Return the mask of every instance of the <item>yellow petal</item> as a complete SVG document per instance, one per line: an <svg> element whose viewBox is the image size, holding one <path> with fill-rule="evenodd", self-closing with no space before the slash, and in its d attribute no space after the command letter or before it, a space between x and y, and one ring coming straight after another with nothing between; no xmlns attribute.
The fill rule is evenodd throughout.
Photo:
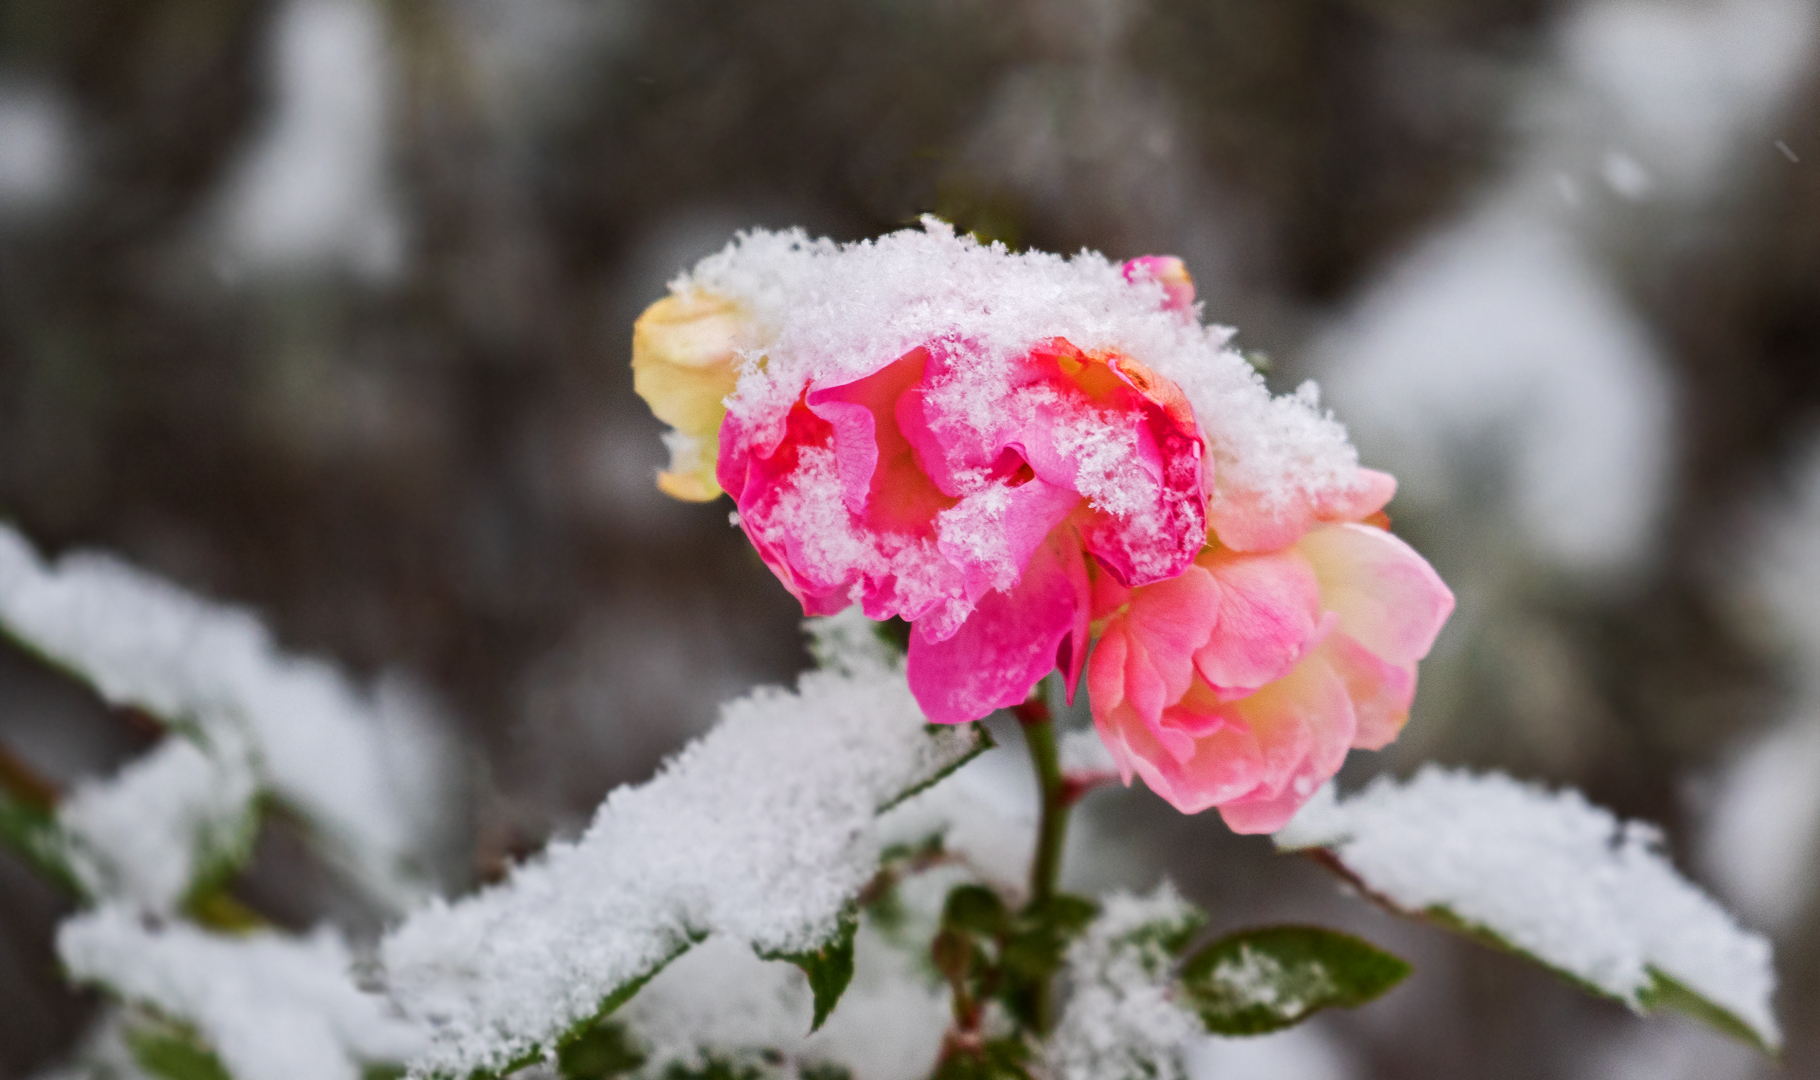
<svg viewBox="0 0 1820 1080"><path fill-rule="evenodd" d="M662 492L678 500L703 502L711 501L723 493L716 476L719 440L717 432L698 440L679 431L672 431L664 439L671 452L670 469L658 475L657 485Z"/></svg>
<svg viewBox="0 0 1820 1080"><path fill-rule="evenodd" d="M704 294L665 297L649 307L634 324L633 361L635 388L658 417L679 430L698 437L716 431L724 414L723 399L731 393L737 380L737 352L747 324L735 301Z"/></svg>
<svg viewBox="0 0 1820 1080"><path fill-rule="evenodd" d="M672 451L671 469L659 478L659 488L674 497L695 501L708 501L721 493L714 479L719 427L725 415L724 400L737 385L738 350L748 336L748 323L736 301L704 293L668 296L651 305L634 324L632 361L635 389L657 417L675 429L668 441Z"/></svg>

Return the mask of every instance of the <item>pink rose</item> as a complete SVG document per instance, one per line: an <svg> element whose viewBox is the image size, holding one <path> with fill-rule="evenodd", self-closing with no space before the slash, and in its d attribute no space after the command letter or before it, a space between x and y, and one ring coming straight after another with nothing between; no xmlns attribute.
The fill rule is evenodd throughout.
<svg viewBox="0 0 1820 1080"><path fill-rule="evenodd" d="M783 415L728 414L719 434L718 484L735 498L741 525L766 563L810 614L829 614L857 602L871 619L904 618L913 624L908 661L909 684L932 722L967 722L1023 700L1038 681L1059 664L1073 686L1088 652L1088 554L1107 578L1132 588L1165 581L1184 571L1201 548L1206 527L1201 440L1188 404L1175 385L1118 353L1086 353L1060 338L1040 343L1007 364L983 364L967 340L932 340L853 380L809 382Z"/></svg>
<svg viewBox="0 0 1820 1080"><path fill-rule="evenodd" d="M1394 739L1405 720L1415 690L1416 668L1454 606L1453 596L1425 560L1386 530L1362 523L1326 522L1313 525L1289 547L1246 553L1211 543L1179 577L1133 589L1104 576L1093 583L1093 617L1101 635L1087 673L1096 726L1128 784L1134 772L1168 802L1190 814L1216 805L1235 832L1275 832L1340 767L1349 748L1378 749ZM1385 476L1377 486L1387 498L1395 483ZM1319 518L1318 508L1297 513L1310 520ZM1356 507L1364 517L1378 507Z"/></svg>

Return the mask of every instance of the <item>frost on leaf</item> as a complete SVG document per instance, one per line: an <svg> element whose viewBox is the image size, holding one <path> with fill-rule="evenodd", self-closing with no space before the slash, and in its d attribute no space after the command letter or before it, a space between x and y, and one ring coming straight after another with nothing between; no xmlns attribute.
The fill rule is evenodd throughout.
<svg viewBox="0 0 1820 1080"><path fill-rule="evenodd" d="M236 848L232 839L248 830L255 792L269 792L304 819L335 861L349 868L375 898L400 910L431 892L422 862L437 827L446 763L431 726L414 703L399 693L362 694L325 663L281 654L257 619L243 610L205 602L157 578L105 556L78 552L47 565L15 530L0 524L0 632L91 686L112 705L137 708L167 724L194 749L163 748L107 783L80 788L60 823L73 838L72 859L85 886L160 911L188 886L171 867L205 873Z"/></svg>
<svg viewBox="0 0 1820 1080"><path fill-rule="evenodd" d="M70 919L60 928L57 945L63 964L76 981L100 986L196 1033L235 1080L349 1080L363 1065L401 1062L422 1048L423 1038L418 1028L393 1016L382 998L357 988L350 974L351 955L339 937L326 929L301 939L264 931L238 936L214 935L182 923L148 924L139 914L121 906L105 906Z"/></svg>
<svg viewBox="0 0 1820 1080"><path fill-rule="evenodd" d="M1325 1007L1355 1007L1372 1000L1399 983L1411 970L1407 963L1350 935L1314 927L1282 926L1239 932L1205 946L1184 964L1180 977L1182 988L1210 1032L1220 1035L1257 1035L1295 1025Z"/></svg>
<svg viewBox="0 0 1820 1080"><path fill-rule="evenodd" d="M1049 1074L1059 1080L1128 1080L1132 1077L1179 1080L1185 1075L1181 1049L1202 1029L1199 1020L1173 993L1172 970L1176 951L1201 925L1203 916L1165 883L1149 896L1115 894L1105 899L1100 914L1068 951L1066 971L1073 991L1043 1055Z"/></svg>
<svg viewBox="0 0 1820 1080"><path fill-rule="evenodd" d="M1497 774L1476 775L1429 766L1404 785L1383 778L1349 799L1337 802L1329 787L1273 838L1281 850L1324 849L1339 870L1390 907L1446 925L1535 959L1588 989L1623 1002L1640 1013L1662 1006L1680 1009L1769 1051L1782 1041L1771 1003L1775 981L1769 942L1742 929L1719 905L1679 875L1660 849L1660 836L1652 826L1620 820L1572 791L1552 792Z"/></svg>
<svg viewBox="0 0 1820 1080"><path fill-rule="evenodd" d="M837 945L855 898L876 872L880 847L878 811L977 753L982 738L974 727L929 729L906 685L901 665L868 648L840 648L840 634L823 634L827 668L804 674L795 692L766 688L724 706L719 726L680 752L652 781L612 792L578 841L555 843L500 885L454 903L433 902L410 917L382 943L384 977L394 1002L432 1031L432 1047L411 1063L415 1075L458 1075L502 1069L549 1054L565 1034L617 1004L677 955L711 934L767 955L797 957ZM830 968L822 996L834 986Z"/></svg>
<svg viewBox="0 0 1820 1080"><path fill-rule="evenodd" d="M248 858L257 828L255 779L245 753L204 748L182 737L168 739L110 779L82 782L59 806L57 816L65 838L66 856L87 896L127 898L150 911L169 913L198 889L224 877Z"/></svg>

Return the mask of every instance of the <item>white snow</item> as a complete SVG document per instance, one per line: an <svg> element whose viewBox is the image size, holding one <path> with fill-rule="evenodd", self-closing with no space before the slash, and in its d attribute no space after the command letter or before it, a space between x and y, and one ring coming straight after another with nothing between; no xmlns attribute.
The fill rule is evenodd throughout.
<svg viewBox="0 0 1820 1080"><path fill-rule="evenodd" d="M983 246L931 217L923 227L849 245L810 239L800 230L746 233L671 284L672 292L706 291L738 300L757 323L756 344L729 407L735 414L758 421L779 418L809 383L838 384L870 373L919 346L937 342L957 359L953 380L931 390L978 431L991 430L1014 404L1004 378L1013 359L1045 340L1061 336L1085 351L1117 350L1178 384L1193 406L1221 492L1250 492L1271 509L1299 494L1318 497L1354 490L1359 483L1356 456L1342 427L1304 395L1272 397L1253 368L1226 344L1232 332L1162 308L1162 288L1154 282L1127 283L1118 264L1088 250L1069 258L1039 252L1011 253L999 245Z"/></svg>
<svg viewBox="0 0 1820 1080"><path fill-rule="evenodd" d="M403 259L403 227L391 187L388 152L393 67L381 7L370 0L289 0L273 22L272 54L274 110L267 124L233 174L222 208L223 246L237 265L265 272L344 265L373 280L394 277Z"/></svg>
<svg viewBox="0 0 1820 1080"><path fill-rule="evenodd" d="M658 1079L674 1064L698 1070L710 1060L753 1060L768 1050L783 1055L787 1066L837 1062L860 1080L917 1080L928 1075L951 1017L946 988L917 967L917 958L887 942L873 929L863 926L856 938L855 978L822 1029L811 1036L812 998L804 975L788 963L760 960L749 947L726 937L714 936L664 970L617 1014L647 1056L641 1075Z"/></svg>
<svg viewBox="0 0 1820 1080"><path fill-rule="evenodd" d="M387 987L401 1007L433 1028L434 1046L411 1064L418 1075L499 1067L552 1041L575 1023L593 1014L607 995L652 971L695 939L714 933L758 950L790 952L813 948L833 934L842 911L876 871L879 844L877 812L972 753L976 737L970 728L928 729L897 665L863 637L830 632L818 643L831 667L803 675L795 693L765 688L724 706L719 726L681 752L650 782L611 793L580 840L555 843L499 886L451 904L435 902L415 913L381 944Z"/></svg>
<svg viewBox="0 0 1820 1080"><path fill-rule="evenodd" d="M73 917L59 928L58 953L71 976L79 981L107 986L127 1000L148 1006L167 1018L191 1025L210 1044L235 1080L359 1080L362 1062L399 1062L422 1048L422 1032L389 1014L383 999L357 988L350 975L351 956L339 937L326 929L300 939L262 931L239 936L215 936L183 923L149 923L129 908L109 905Z"/></svg>
<svg viewBox="0 0 1820 1080"><path fill-rule="evenodd" d="M263 789L268 789L303 817L376 898L401 910L431 891L422 864L445 793L445 760L430 720L412 697L383 685L377 694L362 694L324 662L284 655L250 612L203 601L157 578L102 555L76 552L47 566L16 531L0 523L0 630L90 683L110 704L138 707L196 737L223 768L234 759L230 748L243 747ZM191 815L196 806L192 772L167 763L161 772L130 774L144 799L143 835L133 837L131 813L109 811L110 848L162 845L185 825L153 816L158 806ZM153 791L150 776L164 776L181 790Z"/></svg>
<svg viewBox="0 0 1820 1080"><path fill-rule="evenodd" d="M1429 766L1404 785L1383 777L1350 799L1337 801L1329 784L1274 839L1282 850L1326 847L1372 891L1411 913L1440 908L1639 1010L1645 1007L1656 970L1738 1017L1771 1047L1782 1039L1770 1002L1776 984L1768 941L1744 930L1708 896L1679 876L1660 848L1660 835L1651 825L1621 821L1573 791L1552 792L1495 773L1478 775Z"/></svg>
<svg viewBox="0 0 1820 1080"><path fill-rule="evenodd" d="M252 842L256 777L243 745L204 748L175 734L108 780L88 780L76 786L58 806L58 819L68 840L69 862L91 897L124 898L151 912L169 913L186 897L200 872L214 859L235 854Z"/></svg>
<svg viewBox="0 0 1820 1080"><path fill-rule="evenodd" d="M1158 929L1192 924L1199 916L1166 882L1147 897L1118 892L1105 898L1101 913L1069 950L1066 969L1073 990L1045 1050L1045 1062L1055 1080L1128 1080L1135 1075L1177 1080L1184 1076L1183 1049L1203 1031L1199 1017L1171 996L1173 958L1154 937Z"/></svg>
<svg viewBox="0 0 1820 1080"><path fill-rule="evenodd" d="M1811 900L1815 882L1815 861L1820 849L1820 737L1820 702L1809 702L1804 711L1754 739L1720 771L1715 788L1716 800L1701 842L1702 863L1712 873L1726 898L1747 916L1777 931L1791 928Z"/></svg>

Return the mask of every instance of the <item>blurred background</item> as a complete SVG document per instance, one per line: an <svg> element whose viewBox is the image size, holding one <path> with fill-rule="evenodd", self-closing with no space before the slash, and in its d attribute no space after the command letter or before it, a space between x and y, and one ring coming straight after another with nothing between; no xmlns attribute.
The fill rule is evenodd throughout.
<svg viewBox="0 0 1820 1080"><path fill-rule="evenodd" d="M1211 321L1234 325L1279 392L1316 377L1368 462L1402 477L1392 518L1459 593L1405 736L1386 753L1353 755L1343 784L1437 760L1578 787L1621 814L1663 823L1677 864L1777 942L1789 1049L1780 1071L1705 1030L1591 1000L1522 963L1374 913L1310 865L1134 790L1093 795L1082 838L1118 837L1116 860L1076 846L1079 883L1147 885L1167 873L1223 927L1300 919L1347 926L1415 960L1418 976L1375 1006L1214 1054L1203 1073L1256 1079L1820 1077L1820 5L1808 0L746 0L0 0L0 511L48 551L101 547L207 595L255 607L288 647L409 686L435 704L466 758L468 820L450 878L471 884L584 821L601 798L712 723L716 702L805 667L796 607L715 505L677 505L655 492L660 427L631 393L630 324L678 270L754 224L858 240L933 214L1019 247L1183 256ZM96 1003L61 986L50 936L68 901L0 852L0 1077L28 1077L68 1052ZM153 735L19 652L0 651L0 744L55 785L114 770ZM240 893L292 926L357 915L278 825L267 829Z"/></svg>

